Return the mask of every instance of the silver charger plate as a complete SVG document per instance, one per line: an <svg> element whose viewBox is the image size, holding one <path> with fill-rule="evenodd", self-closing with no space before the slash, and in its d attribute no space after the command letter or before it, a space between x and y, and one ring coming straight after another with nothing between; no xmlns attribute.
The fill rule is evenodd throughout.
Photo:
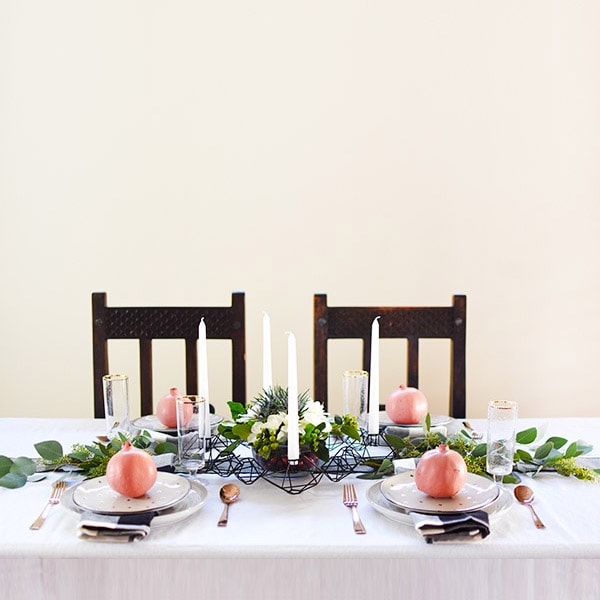
<svg viewBox="0 0 600 600"><path fill-rule="evenodd" d="M376 511L391 520L399 523L413 527L414 523L408 511L394 505L387 501L381 492L381 482L377 482L368 489L366 496L367 500ZM487 513L492 521L502 516L513 506L514 502L511 494L506 490L501 490L497 498L489 504L481 509Z"/></svg>
<svg viewBox="0 0 600 600"><path fill-rule="evenodd" d="M394 423L389 417L385 411L380 411L379 416L379 421L380 427L385 427L393 425L400 427L413 428L423 428L423 422L414 424ZM444 415L431 415L431 427L434 427L448 424L452 421L451 417Z"/></svg>
<svg viewBox="0 0 600 600"><path fill-rule="evenodd" d="M189 493L179 502L172 506L164 509L159 510L157 515L152 519L152 528L170 525L185 520L198 511L206 503L208 496L208 491L206 487L196 480L190 480L191 485ZM67 489L61 498L60 503L63 508L79 514L83 512L81 508L76 505L73 500L73 494L76 487L72 487Z"/></svg>
<svg viewBox="0 0 600 600"><path fill-rule="evenodd" d="M417 489L415 482L415 471L408 471L391 477L381 483L381 492L387 501L407 511L411 511L432 514L444 514L477 510L486 506L498 498L499 488L494 482L484 477L470 473L468 473L466 483L456 495L449 498L434 498Z"/></svg>
<svg viewBox="0 0 600 600"><path fill-rule="evenodd" d="M138 498L130 498L122 495L111 488L108 483L106 477L101 477L85 480L75 487L72 498L75 505L82 509L100 514L115 515L136 514L164 509L174 505L184 499L190 491L190 480L171 473L159 472L155 483L145 495Z"/></svg>
<svg viewBox="0 0 600 600"><path fill-rule="evenodd" d="M171 435L177 435L177 428L171 428L166 426L158 419L157 415L146 415L135 419L131 422L135 427L148 430ZM215 414L210 414L211 426L211 430L214 430L221 421L223 421L223 417Z"/></svg>

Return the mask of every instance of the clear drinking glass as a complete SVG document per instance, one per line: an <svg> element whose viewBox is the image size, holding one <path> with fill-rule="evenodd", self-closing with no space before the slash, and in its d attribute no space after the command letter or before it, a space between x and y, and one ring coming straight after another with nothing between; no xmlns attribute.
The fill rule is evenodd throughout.
<svg viewBox="0 0 600 600"><path fill-rule="evenodd" d="M361 370L348 370L343 372L343 386L342 390L343 410L343 414L349 414L356 417L360 427L367 428L367 413L368 407L367 403L368 395L368 372Z"/></svg>
<svg viewBox="0 0 600 600"><path fill-rule="evenodd" d="M488 409L487 448L486 469L493 477L494 481L501 486L503 477L512 473L515 448L516 426L517 422L518 406L516 402L501 400L489 402Z"/></svg>
<svg viewBox="0 0 600 600"><path fill-rule="evenodd" d="M111 374L103 376L104 405L107 436L111 439L115 437L119 432L126 434L130 433L131 428L129 416L128 376L119 374Z"/></svg>
<svg viewBox="0 0 600 600"><path fill-rule="evenodd" d="M177 461L180 468L186 471L191 477L195 477L198 471L205 467L207 445L209 440L205 439L205 424L206 414L205 409L206 401L203 397L192 395L187 395L176 398L178 445L178 454Z"/></svg>

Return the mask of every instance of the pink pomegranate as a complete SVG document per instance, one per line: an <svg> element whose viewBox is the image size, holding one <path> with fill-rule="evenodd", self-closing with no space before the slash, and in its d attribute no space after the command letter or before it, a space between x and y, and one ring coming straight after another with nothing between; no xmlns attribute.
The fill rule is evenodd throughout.
<svg viewBox="0 0 600 600"><path fill-rule="evenodd" d="M411 424L417 424L424 418L428 411L428 402L424 394L416 388L406 386L402 383L398 389L391 393L386 402L386 412L388 416L394 423Z"/></svg>
<svg viewBox="0 0 600 600"><path fill-rule="evenodd" d="M148 453L142 450L133 447L130 442L125 442L121 450L111 457L107 465L106 478L110 487L122 495L133 498L143 496L154 484L157 478L157 467Z"/></svg>
<svg viewBox="0 0 600 600"><path fill-rule="evenodd" d="M423 454L417 466L415 474L415 484L419 490L435 498L445 498L455 496L463 487L467 478L467 469L464 459L458 452L449 449L446 444L441 444L438 448L430 450Z"/></svg>
<svg viewBox="0 0 600 600"><path fill-rule="evenodd" d="M181 394L176 387L170 388L169 393L162 397L157 404L157 416L160 422L166 427L173 428L177 428L176 400ZM190 405L190 417L191 415L192 408Z"/></svg>

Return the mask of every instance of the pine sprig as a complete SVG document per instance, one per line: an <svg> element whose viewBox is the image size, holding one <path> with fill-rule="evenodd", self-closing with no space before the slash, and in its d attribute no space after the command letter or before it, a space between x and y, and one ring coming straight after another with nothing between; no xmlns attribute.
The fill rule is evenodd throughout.
<svg viewBox="0 0 600 600"><path fill-rule="evenodd" d="M288 389L277 385L261 391L252 404L250 411L255 421L266 421L268 416L282 412L287 412L288 408ZM298 408L299 418L302 418L310 398L307 390L298 395Z"/></svg>

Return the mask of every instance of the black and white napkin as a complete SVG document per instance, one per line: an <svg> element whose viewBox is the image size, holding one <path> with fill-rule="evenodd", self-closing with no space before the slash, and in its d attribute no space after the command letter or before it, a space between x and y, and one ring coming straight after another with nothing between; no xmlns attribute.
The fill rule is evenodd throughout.
<svg viewBox="0 0 600 600"><path fill-rule="evenodd" d="M461 542L482 540L490 534L488 513L482 510L465 513L456 513L440 515L423 514L414 512L409 513L414 523L416 531L423 536L427 543L442 542Z"/></svg>
<svg viewBox="0 0 600 600"><path fill-rule="evenodd" d="M103 515L87 511L82 513L81 519L78 526L78 534L80 538L90 541L103 542L119 542L124 543L137 542L143 540L150 532L150 527L152 520L157 514L157 512L149 512L127 515Z"/></svg>

